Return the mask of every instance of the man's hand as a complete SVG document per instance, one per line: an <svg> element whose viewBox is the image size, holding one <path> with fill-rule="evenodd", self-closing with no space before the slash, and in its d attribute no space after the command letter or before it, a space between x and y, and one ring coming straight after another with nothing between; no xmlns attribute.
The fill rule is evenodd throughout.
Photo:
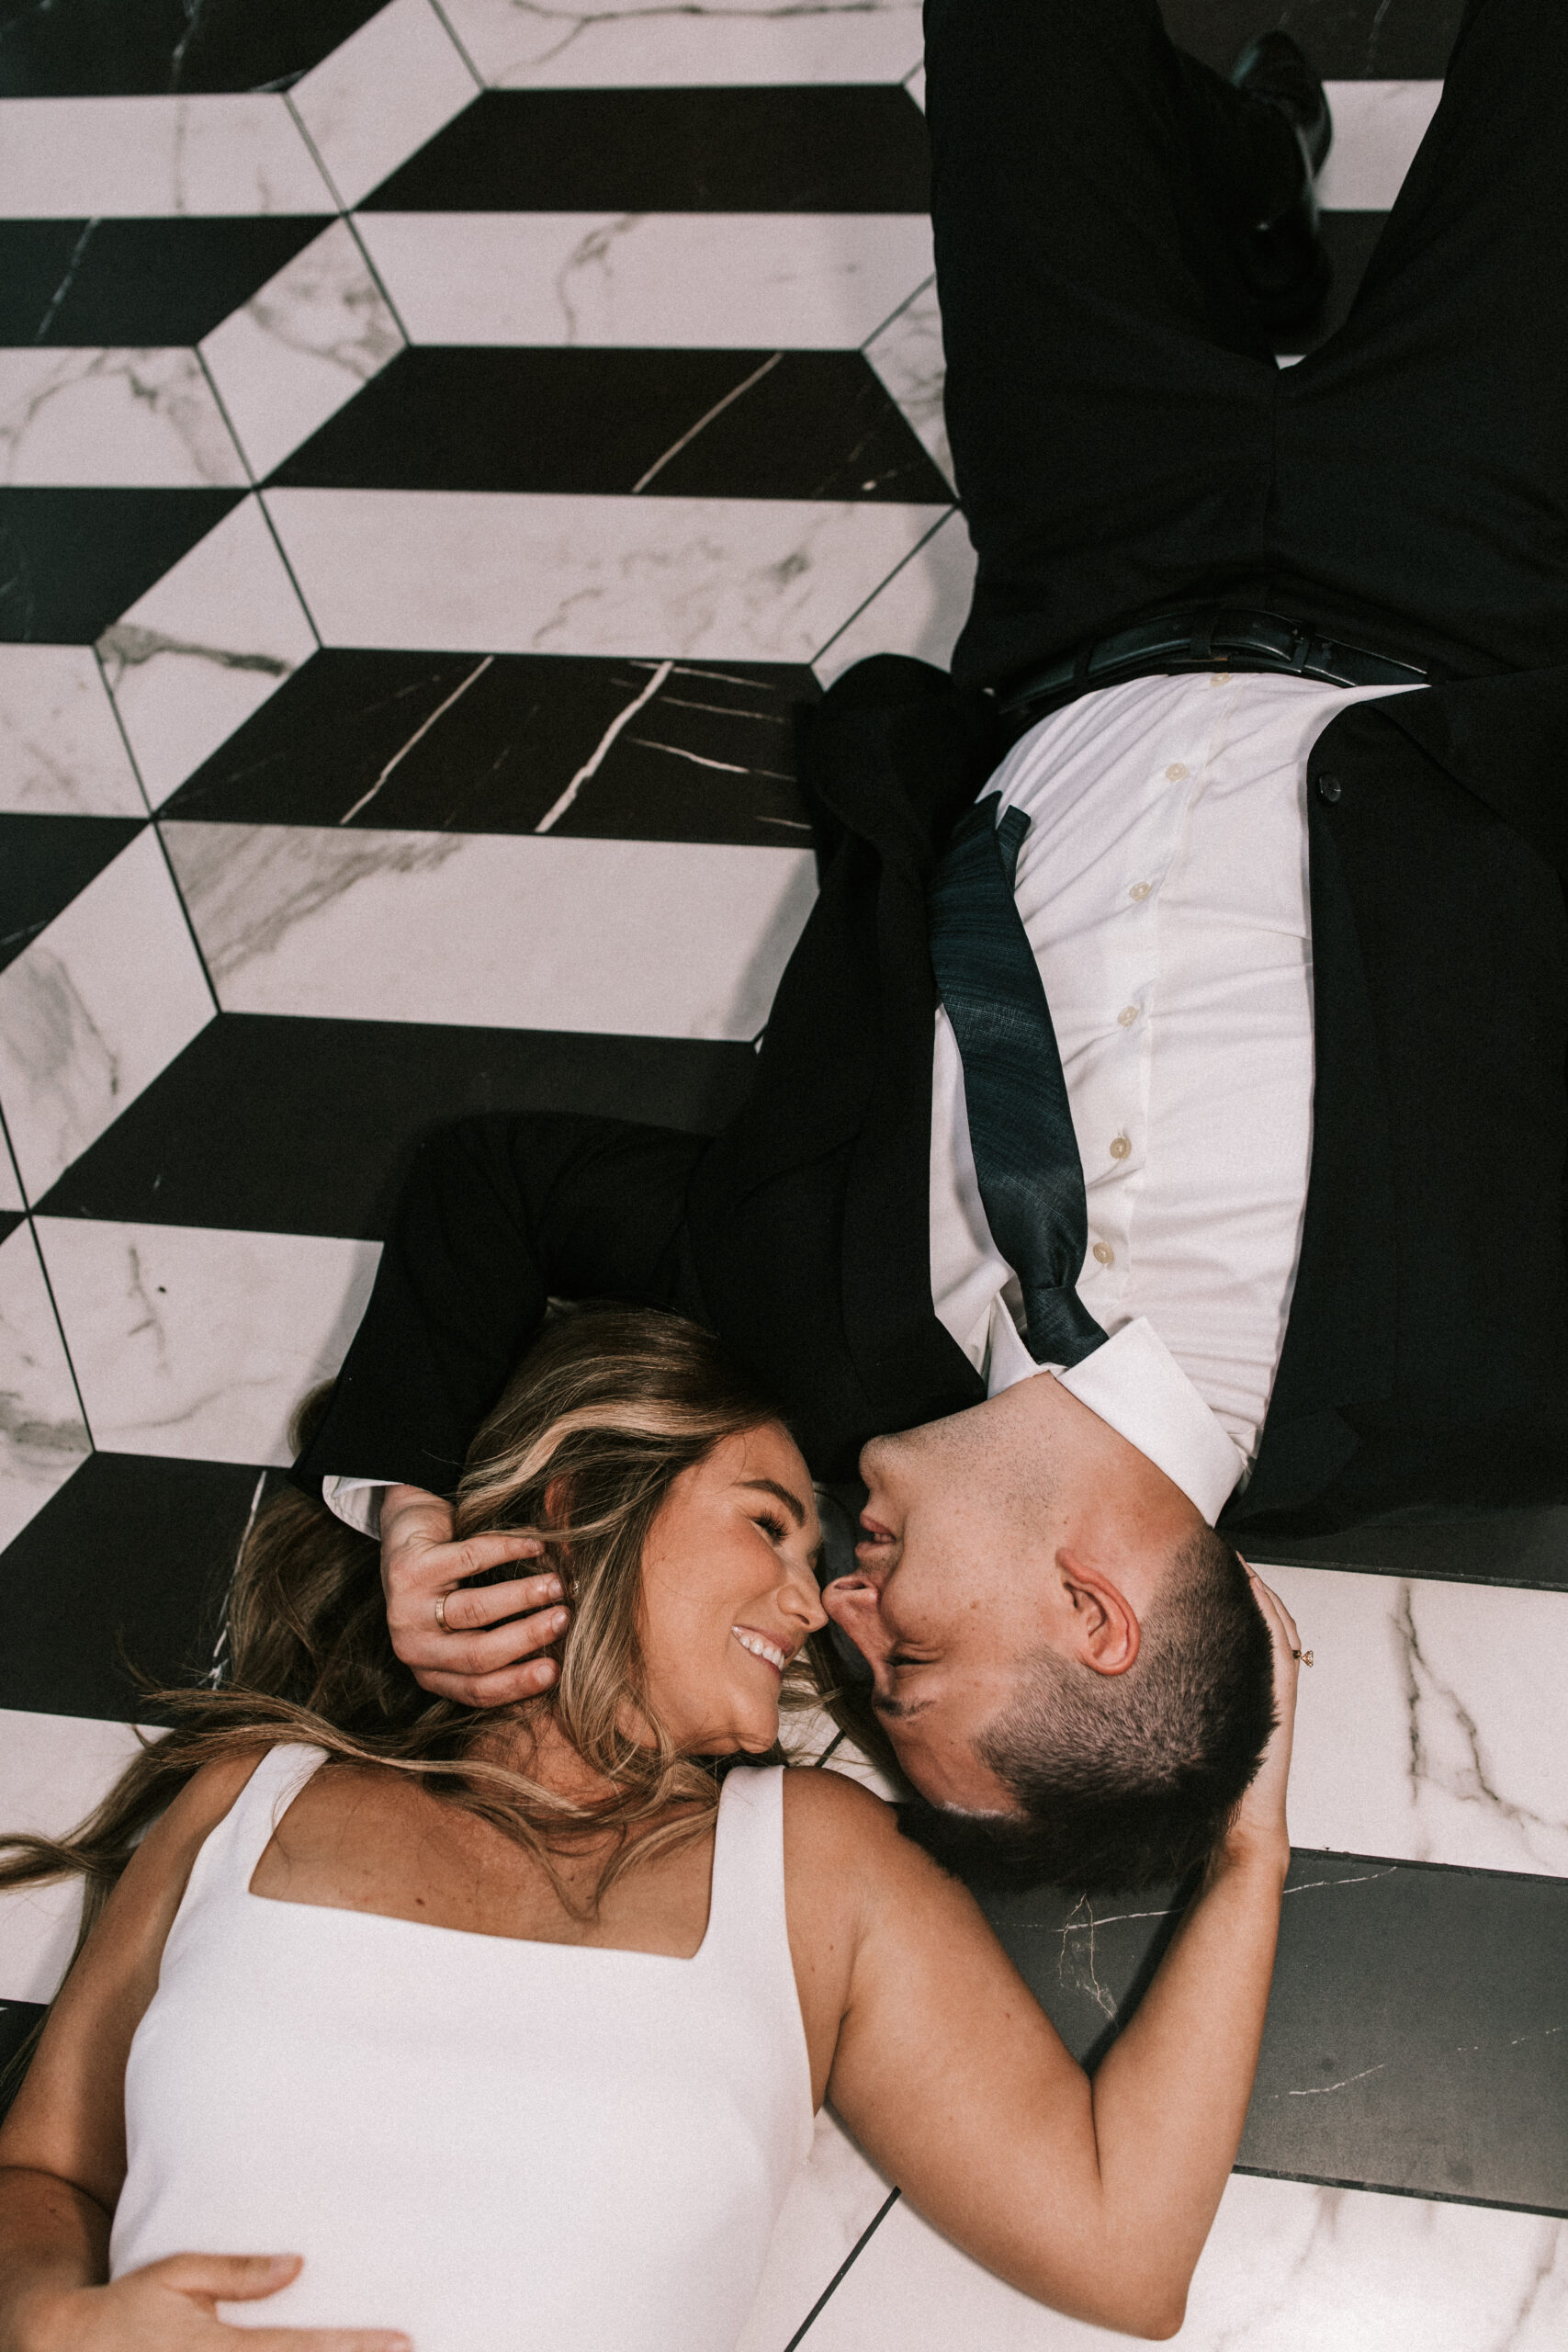
<svg viewBox="0 0 1568 2352"><path fill-rule="evenodd" d="M389 1632L395 1652L425 1690L469 1707L491 1708L530 1698L549 1688L558 1673L555 1660L537 1655L562 1634L568 1621L559 1577L551 1570L477 1588L464 1582L479 1572L541 1556L547 1548L538 1538L524 1534L480 1535L455 1543L451 1506L418 1487L393 1485L383 1490L381 1511L381 1568Z"/></svg>
<svg viewBox="0 0 1568 2352"><path fill-rule="evenodd" d="M230 2256L180 2254L130 2273L111 2284L51 2291L26 2299L11 2319L18 2352L413 2352L408 2337L387 2330L263 2328L235 2328L216 2317L217 2301L254 2301L276 2293L299 2275L299 2256Z"/></svg>
<svg viewBox="0 0 1568 2352"><path fill-rule="evenodd" d="M1270 1633L1273 1665L1273 1690L1276 1723L1257 1773L1244 1795L1221 1849L1235 1854L1242 1849L1266 1851L1289 1865L1289 1837L1286 1817L1286 1796L1299 1675L1300 1638L1293 1621L1280 1598L1248 1567L1254 1596Z"/></svg>

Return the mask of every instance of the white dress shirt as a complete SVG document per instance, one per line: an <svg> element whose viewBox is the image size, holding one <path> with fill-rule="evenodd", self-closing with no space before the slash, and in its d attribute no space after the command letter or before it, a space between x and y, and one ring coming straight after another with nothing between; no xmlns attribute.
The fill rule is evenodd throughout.
<svg viewBox="0 0 1568 2352"><path fill-rule="evenodd" d="M1086 1183L1090 1243L1077 1289L1110 1340L1071 1371L1035 1364L1021 1338L1021 1294L987 1227L973 1165L957 1043L944 1012L935 1021L931 1156L931 1281L934 1311L995 1393L1046 1370L1168 1474L1213 1524L1255 1453L1280 1356L1294 1278L1310 1163L1314 1054L1305 804L1307 758L1319 733L1346 704L1388 695L1389 687L1344 689L1287 676L1152 676L1088 695L1042 721L1011 750L987 788L1032 819L1018 863L1017 903L1040 967L1057 1037ZM329 1477L322 1493L338 1516L369 1535L378 1531L380 1481Z"/></svg>
<svg viewBox="0 0 1568 2352"><path fill-rule="evenodd" d="M1213 1523L1254 1457L1280 1353L1296 1269L1310 1163L1314 1046L1305 806L1307 758L1320 732L1345 705L1389 693L1263 674L1152 676L1086 695L1039 723L1008 755L987 789L1032 818L1017 865L1017 900L1051 1007L1086 1183L1089 1244L1077 1288L1110 1340L1071 1370L1035 1364L1020 1337L1020 1285L990 1237L975 1175L956 1037L939 1009L934 1046L931 1175L931 1263L934 1310L995 1393L1045 1369L1163 1469Z"/></svg>

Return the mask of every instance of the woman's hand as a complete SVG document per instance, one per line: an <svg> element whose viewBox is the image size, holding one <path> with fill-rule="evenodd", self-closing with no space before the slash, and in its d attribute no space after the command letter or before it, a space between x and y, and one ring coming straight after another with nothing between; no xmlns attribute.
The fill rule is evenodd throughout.
<svg viewBox="0 0 1568 2352"><path fill-rule="evenodd" d="M217 2301L255 2301L276 2293L296 2278L302 2265L299 2256L234 2256L180 2254L131 2272L110 2284L48 2291L30 2299L14 2313L12 2340L19 2352L413 2352L408 2337L391 2331L351 2329L235 2328L216 2317Z"/></svg>
<svg viewBox="0 0 1568 2352"><path fill-rule="evenodd" d="M568 1621L559 1577L551 1570L478 1588L465 1582L478 1573L543 1555L546 1547L538 1538L524 1534L479 1535L456 1543L450 1505L419 1487L393 1485L383 1490L381 1510L381 1571L393 1650L426 1690L466 1706L489 1709L532 1697L551 1687L558 1670L554 1659L536 1655L560 1637Z"/></svg>
<svg viewBox="0 0 1568 2352"><path fill-rule="evenodd" d="M1291 1758L1299 1673L1300 1636L1284 1602L1248 1567L1253 1592L1270 1634L1273 1663L1273 1687L1276 1724L1256 1776L1244 1795L1217 1852L1232 1860L1261 1855L1289 1864L1289 1838L1286 1816L1286 1791Z"/></svg>

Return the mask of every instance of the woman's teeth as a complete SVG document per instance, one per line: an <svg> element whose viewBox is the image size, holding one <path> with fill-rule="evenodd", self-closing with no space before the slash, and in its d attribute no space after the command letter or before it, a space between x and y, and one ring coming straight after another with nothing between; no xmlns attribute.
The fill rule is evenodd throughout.
<svg viewBox="0 0 1568 2352"><path fill-rule="evenodd" d="M788 1654L780 1646L750 1629L732 1626L732 1634L742 1647L768 1662L782 1674L788 1662Z"/></svg>

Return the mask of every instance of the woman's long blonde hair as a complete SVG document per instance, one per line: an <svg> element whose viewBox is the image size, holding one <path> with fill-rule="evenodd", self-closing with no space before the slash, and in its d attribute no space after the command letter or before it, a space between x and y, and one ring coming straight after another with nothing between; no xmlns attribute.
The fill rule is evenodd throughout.
<svg viewBox="0 0 1568 2352"><path fill-rule="evenodd" d="M536 1858L573 1909L557 1859L587 1847L604 1857L586 1905L590 1915L620 1871L701 1830L716 1809L720 1772L712 1762L678 1754L647 1690L639 1631L643 1545L674 1480L723 1441L779 1419L773 1407L706 1332L672 1315L615 1306L567 1311L535 1342L474 1442L457 1493L457 1534L529 1529L545 1542L548 1556L521 1570L554 1565L572 1609L554 1688L512 1713L540 1724L547 1717L604 1784L604 1794L576 1800L472 1752L498 1717L425 1694L391 1650L375 1542L346 1528L318 1500L288 1487L260 1511L241 1549L228 1603L226 1670L219 1686L156 1692L150 1703L174 1728L147 1743L96 1811L67 1838L0 1837L0 1890L68 1873L85 1876L84 1938L146 1827L202 1766L283 1741L316 1745L344 1761L397 1769L500 1828ZM816 1695L812 1665L801 1665L792 1697Z"/></svg>

